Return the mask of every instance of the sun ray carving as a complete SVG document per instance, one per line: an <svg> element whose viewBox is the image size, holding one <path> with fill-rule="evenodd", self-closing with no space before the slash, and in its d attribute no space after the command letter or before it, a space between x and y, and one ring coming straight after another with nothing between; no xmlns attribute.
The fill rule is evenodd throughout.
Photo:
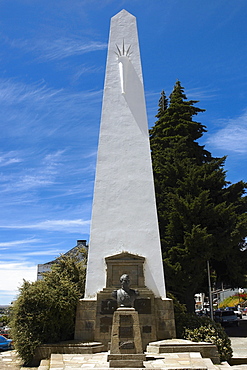
<svg viewBox="0 0 247 370"><path fill-rule="evenodd" d="M131 45L129 45L127 49L125 46L124 41L123 39L122 47L119 47L116 43L117 52L115 52L118 57L119 68L120 80L121 86L121 90L122 94L125 94L126 82L127 75L128 69L128 65L130 61L129 58L130 54L131 56L130 48L131 50Z"/></svg>
<svg viewBox="0 0 247 370"><path fill-rule="evenodd" d="M125 46L124 39L123 40L122 47L120 48L116 43L117 52L114 53L116 53L118 57L124 57L122 56L129 57L131 54L131 50L130 52L131 46L130 44L126 50Z"/></svg>

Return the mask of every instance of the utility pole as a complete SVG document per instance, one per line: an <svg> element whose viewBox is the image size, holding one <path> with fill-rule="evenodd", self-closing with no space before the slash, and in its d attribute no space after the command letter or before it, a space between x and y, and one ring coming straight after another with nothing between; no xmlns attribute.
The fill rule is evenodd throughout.
<svg viewBox="0 0 247 370"><path fill-rule="evenodd" d="M208 281L209 293L209 297L210 313L210 317L213 321L213 304L212 300L211 285L210 270L209 260L207 260L207 265Z"/></svg>

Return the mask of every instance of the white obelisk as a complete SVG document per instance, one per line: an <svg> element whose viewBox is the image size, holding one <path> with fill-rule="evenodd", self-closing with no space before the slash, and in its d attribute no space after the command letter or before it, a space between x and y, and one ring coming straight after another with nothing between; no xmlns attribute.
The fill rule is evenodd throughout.
<svg viewBox="0 0 247 370"><path fill-rule="evenodd" d="M145 285L154 292L156 297L165 298L165 286L154 189L147 119L136 21L135 17L123 9L111 19L110 36L109 41L99 143L94 194L91 230L90 237L85 296L86 299L96 299L96 294L104 288L106 283L106 274L105 257L123 252L127 252L145 257L144 271L145 277Z"/></svg>

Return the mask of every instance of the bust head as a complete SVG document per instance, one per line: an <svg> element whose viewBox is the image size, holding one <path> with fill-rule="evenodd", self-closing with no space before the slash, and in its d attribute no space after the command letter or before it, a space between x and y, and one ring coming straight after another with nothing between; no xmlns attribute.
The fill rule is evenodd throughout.
<svg viewBox="0 0 247 370"><path fill-rule="evenodd" d="M134 302L139 293L135 290L134 290L130 288L129 289L130 279L128 274L123 274L120 278L121 288L112 292L112 296L116 299L117 299L118 306L123 307L132 307L134 306Z"/></svg>
<svg viewBox="0 0 247 370"><path fill-rule="evenodd" d="M120 278L120 282L123 289L128 289L130 284L130 280L129 275L125 274L123 274Z"/></svg>

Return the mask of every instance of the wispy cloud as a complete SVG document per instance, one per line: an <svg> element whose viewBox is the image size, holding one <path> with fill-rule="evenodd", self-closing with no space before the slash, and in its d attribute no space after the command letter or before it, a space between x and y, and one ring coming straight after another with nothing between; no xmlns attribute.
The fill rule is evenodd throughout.
<svg viewBox="0 0 247 370"><path fill-rule="evenodd" d="M72 37L52 39L38 39L34 40L30 39L26 40L16 39L9 42L12 47L21 49L27 52L34 52L37 56L38 61L46 61L59 60L73 56L80 55L87 53L106 49L107 44L99 41L91 41L93 40L86 41L78 38Z"/></svg>
<svg viewBox="0 0 247 370"><path fill-rule="evenodd" d="M59 167L64 160L63 156L64 150L58 150L50 154L46 154L44 158L39 158L38 153L32 154L28 151L22 155L22 165L14 172L6 173L5 176L1 176L0 180L1 192L13 192L27 191L31 189L46 187L51 185L55 183L57 175L59 171ZM32 160L36 159L36 164L34 160L31 167L30 165L28 155L31 156ZM2 156L6 158L10 155L8 153ZM0 158L0 166L1 164L1 156ZM25 165L30 167L27 169Z"/></svg>
<svg viewBox="0 0 247 370"><path fill-rule="evenodd" d="M15 104L15 105L20 103L27 102L37 102L39 103L44 102L44 103L48 101L52 98L59 94L63 90L56 90L48 87L42 82L34 84L30 84L30 85L19 82L12 79L0 79L0 103Z"/></svg>
<svg viewBox="0 0 247 370"><path fill-rule="evenodd" d="M88 66L84 64L79 66L78 67L74 66L74 73L72 77L72 79L73 83L77 82L83 75L87 74L92 74L99 73L103 71L103 67L101 66L94 66L90 65ZM66 66L67 68L68 70L69 68L69 63L70 65L69 61Z"/></svg>
<svg viewBox="0 0 247 370"><path fill-rule="evenodd" d="M36 223L30 224L31 223L21 224L9 224L3 225L5 224L0 224L0 229L31 229L36 230L57 231L61 231L69 233L76 233L76 232L80 233L83 231L88 231L89 226L90 224L90 220L77 219L71 220L67 219L63 219L61 220L47 220Z"/></svg>
<svg viewBox="0 0 247 370"><path fill-rule="evenodd" d="M187 89L185 92L188 99L195 100L200 100L198 101L205 100L209 100L213 99L218 96L219 92L219 90L215 88L207 87L198 87Z"/></svg>
<svg viewBox="0 0 247 370"><path fill-rule="evenodd" d="M36 239L32 238L34 239L29 239L17 240L5 242L0 242L0 248L2 248L9 247L7 248L17 247L24 246L29 244L40 243L41 241L40 239Z"/></svg>
<svg viewBox="0 0 247 370"><path fill-rule="evenodd" d="M220 129L214 134L210 135L208 139L207 138L207 143L217 149L222 149L226 152L230 151L243 154L247 152L247 109L241 116L234 118L226 120L221 120L220 124L224 127Z"/></svg>
<svg viewBox="0 0 247 370"><path fill-rule="evenodd" d="M17 109L20 104L24 105L26 110L33 111L34 109L40 113L41 109L46 116L52 112L60 113L62 108L63 114L68 110L68 114L74 116L79 109L79 114L88 107L96 102L99 103L101 98L102 92L101 90L70 91L65 89L57 89L48 87L43 81L31 84L27 84L11 79L0 79L0 104L7 105L7 106L12 105ZM18 115L12 117L18 121ZM85 108L85 104L88 103Z"/></svg>
<svg viewBox="0 0 247 370"><path fill-rule="evenodd" d="M4 153L0 153L0 167L9 166L9 165L22 162L22 160L18 155L18 153L13 151L11 151Z"/></svg>
<svg viewBox="0 0 247 370"><path fill-rule="evenodd" d="M0 79L0 103L1 107L0 114L0 121L4 129L1 135L7 138L25 137L25 141L31 143L57 139L60 138L64 142L79 136L85 137L85 135L92 136L92 133L96 134L98 132L92 131L92 126L98 123L100 112L100 103L102 95L102 90L90 90L78 91L68 88L64 89L48 88L44 82L30 84L26 84L9 79ZM98 114L98 119L91 120L95 117L95 113Z"/></svg>
<svg viewBox="0 0 247 370"><path fill-rule="evenodd" d="M17 199L20 204L27 200L31 201L34 195L36 199L41 196L43 199L66 196L74 194L82 194L85 196L92 193L92 185L95 169L95 153L78 153L76 162L73 156L74 152L72 148L54 151L44 154L37 149L37 152L27 149L20 151L22 159L21 164L10 171L5 171L0 174L0 191L6 196L2 201L2 205L10 202L15 203ZM46 195L41 192L46 190Z"/></svg>
<svg viewBox="0 0 247 370"><path fill-rule="evenodd" d="M39 250L31 252L24 252L23 251L22 256L33 256L31 257L38 256L46 256L48 258L49 258L48 256L52 256L53 259L55 254L55 256L57 256L62 252L58 249L53 249L47 250L47 249L45 250Z"/></svg>

